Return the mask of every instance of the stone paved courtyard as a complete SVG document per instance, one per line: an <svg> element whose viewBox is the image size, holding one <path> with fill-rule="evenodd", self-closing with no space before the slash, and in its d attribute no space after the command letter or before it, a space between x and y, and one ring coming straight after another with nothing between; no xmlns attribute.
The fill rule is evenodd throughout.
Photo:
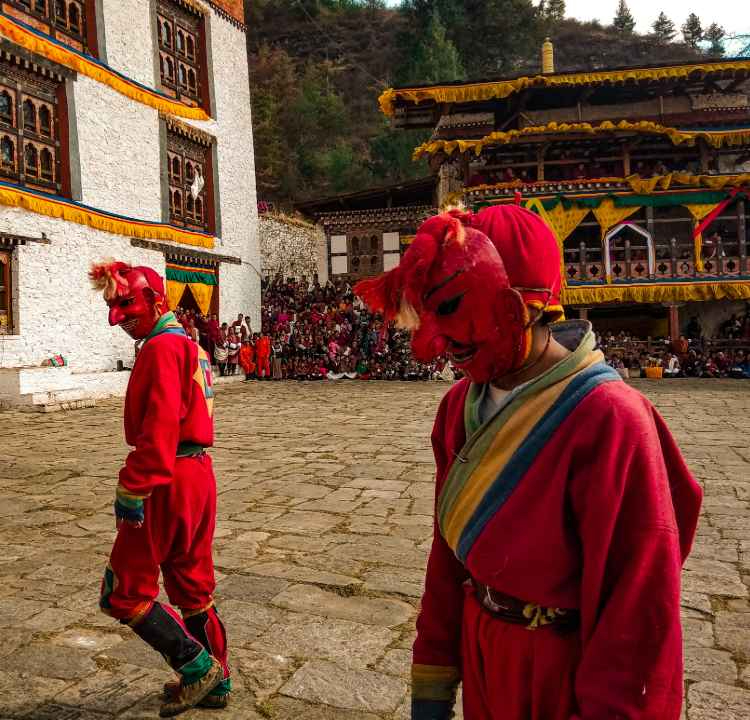
<svg viewBox="0 0 750 720"><path fill-rule="evenodd" d="M222 386L218 400L218 437L214 457L220 492L216 559L219 575L217 598L228 628L237 690L232 710L219 715L233 719L368 720L409 717L407 680L414 621L431 532L432 462L428 439L432 416L445 385L352 383L342 384L265 384ZM111 506L116 474L124 453L119 399L73 413L50 415L0 413L0 629L0 719L75 720L156 718L160 685L170 675L164 661L118 624L97 612L99 582L114 532ZM640 384L666 417L707 494L698 539L683 578L688 719L693 720L750 718L750 432L750 384L730 381L667 381ZM208 717L210 711L191 711L184 718Z"/></svg>

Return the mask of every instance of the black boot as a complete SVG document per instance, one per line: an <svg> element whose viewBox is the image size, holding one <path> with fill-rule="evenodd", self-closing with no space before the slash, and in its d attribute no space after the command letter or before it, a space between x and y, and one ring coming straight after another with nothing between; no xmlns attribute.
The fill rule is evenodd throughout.
<svg viewBox="0 0 750 720"><path fill-rule="evenodd" d="M158 603L154 603L146 615L131 627L137 635L164 657L170 665L181 677L179 692L163 704L160 713L162 717L177 715L195 706L223 680L223 670L219 662L210 656L206 649L187 633L180 621L168 612Z"/></svg>

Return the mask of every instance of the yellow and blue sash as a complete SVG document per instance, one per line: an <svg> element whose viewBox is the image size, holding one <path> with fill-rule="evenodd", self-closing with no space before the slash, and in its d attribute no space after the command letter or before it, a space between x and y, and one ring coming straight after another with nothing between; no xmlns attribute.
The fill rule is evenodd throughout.
<svg viewBox="0 0 750 720"><path fill-rule="evenodd" d="M465 407L465 420L468 440L454 461L438 500L438 520L441 533L458 558L464 563L473 545L491 519L499 512L528 471L552 435L590 392L603 383L621 380L619 374L605 363L602 353L594 350L593 334L589 333L574 352L541 376L515 389L495 415L482 425L476 412L486 387L473 385L468 394Z"/></svg>

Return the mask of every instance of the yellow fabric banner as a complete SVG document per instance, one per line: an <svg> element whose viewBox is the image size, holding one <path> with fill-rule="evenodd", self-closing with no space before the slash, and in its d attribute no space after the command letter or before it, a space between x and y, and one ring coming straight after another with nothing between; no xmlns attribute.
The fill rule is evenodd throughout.
<svg viewBox="0 0 750 720"><path fill-rule="evenodd" d="M601 236L603 240L609 230L620 223L628 217L642 208L637 206L615 207L613 198L607 198L596 208L592 210L601 228Z"/></svg>
<svg viewBox="0 0 750 720"><path fill-rule="evenodd" d="M462 152L472 149L478 157L485 146L507 144L529 135L562 134L572 133L597 135L620 131L665 136L675 145L694 146L699 137L715 148L743 146L750 142L750 130L744 129L725 131L682 131L673 127L666 127L650 121L629 122L624 120L619 122L605 121L597 125L586 123L562 123L552 122L543 126L532 126L501 132L493 132L479 139L436 140L422 144L414 150L413 159L417 160L423 156L443 152L449 155L458 150Z"/></svg>
<svg viewBox="0 0 750 720"><path fill-rule="evenodd" d="M589 306L602 303L619 302L649 303L703 301L728 299L733 300L750 300L750 281L729 283L702 283L698 281L693 283L686 282L673 285L662 284L644 285L611 285L595 287L562 287L562 301L564 305L578 305Z"/></svg>
<svg viewBox="0 0 750 720"><path fill-rule="evenodd" d="M129 79L105 65L82 54L24 25L5 15L0 15L0 33L16 44L47 59L76 71L108 86L126 97L165 113L185 118L202 121L210 120L209 116L202 108L189 106L161 94L156 91Z"/></svg>
<svg viewBox="0 0 750 720"><path fill-rule="evenodd" d="M710 214L717 206L717 204L691 204L685 206L694 218L694 228L697 228L701 220ZM704 272L704 265L702 255L702 234L698 234L694 236L694 259L696 271Z"/></svg>
<svg viewBox="0 0 750 720"><path fill-rule="evenodd" d="M589 212L589 208L583 207L573 204L570 208L566 210L563 203L560 203L553 208L545 212L557 237L561 252L565 241L569 236L580 224Z"/></svg>
<svg viewBox="0 0 750 720"><path fill-rule="evenodd" d="M379 104L383 113L388 116L394 116L397 99L417 104L429 99L439 103L456 103L479 102L494 99L502 99L530 87L542 87L588 85L659 80L673 78L686 78L695 72L706 75L723 74L750 70L750 59L719 62L676 65L663 67L616 70L607 70L596 72L566 73L530 76L507 80L458 84L445 86L417 87L398 89L388 89L380 95Z"/></svg>
<svg viewBox="0 0 750 720"><path fill-rule="evenodd" d="M0 183L0 205L23 208L29 211L91 227L105 232L132 237L166 240L189 245L210 248L214 248L214 240L212 236L180 229L170 225L117 217L102 211L86 208L61 198L49 198L20 188L12 187L5 183Z"/></svg>
<svg viewBox="0 0 750 720"><path fill-rule="evenodd" d="M190 283L189 286L192 293L201 312L204 316L208 314L210 309L213 292L215 286L212 286L201 283Z"/></svg>
<svg viewBox="0 0 750 720"><path fill-rule="evenodd" d="M166 285L167 299L169 310L175 310L178 306L183 295L186 284L177 281L167 280Z"/></svg>

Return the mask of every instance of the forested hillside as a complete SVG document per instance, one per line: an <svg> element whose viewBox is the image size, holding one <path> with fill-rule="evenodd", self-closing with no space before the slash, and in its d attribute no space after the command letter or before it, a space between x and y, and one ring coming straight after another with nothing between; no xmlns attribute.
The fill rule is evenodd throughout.
<svg viewBox="0 0 750 720"><path fill-rule="evenodd" d="M703 32L699 20L679 33L672 22L656 8L653 34L638 35L624 0L610 26L565 18L565 0L543 0L537 5L528 0L405 0L399 8L386 7L382 0L246 0L259 199L287 205L297 201L396 182L427 174L426 165L411 161L411 150L424 139L424 135L392 131L378 110L377 99L382 90L392 85L493 77L539 71L539 50L545 35L554 39L557 71L690 60L704 55L697 42L722 32L716 25ZM717 40L709 52L716 54L722 52Z"/></svg>

